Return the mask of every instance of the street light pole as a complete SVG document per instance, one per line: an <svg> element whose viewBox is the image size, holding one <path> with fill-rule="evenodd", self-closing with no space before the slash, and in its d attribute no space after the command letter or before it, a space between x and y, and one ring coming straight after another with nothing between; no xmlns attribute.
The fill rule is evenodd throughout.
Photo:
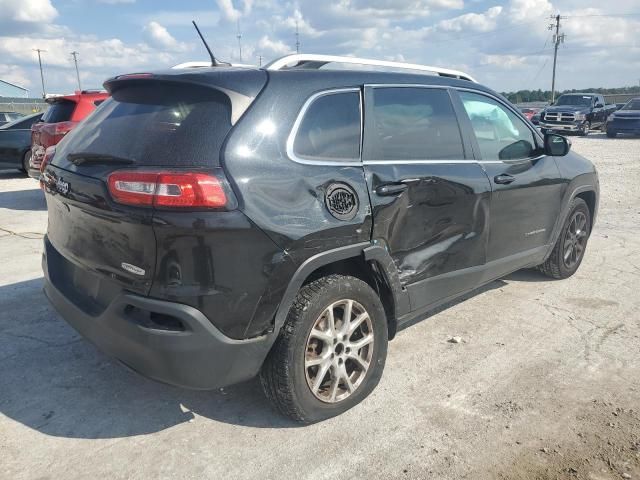
<svg viewBox="0 0 640 480"><path fill-rule="evenodd" d="M38 48L36 49L32 49L37 52L41 77L42 87L42 97L46 99L46 92L44 79L42 63L41 58L41 53L45 53L47 51Z"/></svg>
<svg viewBox="0 0 640 480"><path fill-rule="evenodd" d="M74 60L77 77L78 87L79 91L82 91L80 78L78 66L77 55L79 55L79 52L75 51L74 51L70 53L73 57Z"/></svg>

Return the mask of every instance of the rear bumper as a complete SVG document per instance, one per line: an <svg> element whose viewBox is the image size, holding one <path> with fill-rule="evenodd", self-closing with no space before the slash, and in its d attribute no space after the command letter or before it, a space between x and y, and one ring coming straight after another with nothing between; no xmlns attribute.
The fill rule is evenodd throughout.
<svg viewBox="0 0 640 480"><path fill-rule="evenodd" d="M143 375L162 382L191 389L212 389L240 382L254 377L259 371L272 343L272 337L266 336L243 340L231 339L220 332L199 310L187 305L152 299L124 292L114 297L104 310L97 313L75 302L52 282L49 270L56 265L49 265L46 252L52 247L45 238L45 253L43 257L43 270L45 274L44 290L50 302L65 320L82 335L103 351ZM182 326L178 329L154 328L148 321L150 313L169 316Z"/></svg>

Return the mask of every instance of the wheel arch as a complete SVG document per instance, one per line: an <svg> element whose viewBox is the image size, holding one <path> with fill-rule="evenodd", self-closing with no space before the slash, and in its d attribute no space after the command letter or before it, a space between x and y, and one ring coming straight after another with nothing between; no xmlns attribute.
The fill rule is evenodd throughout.
<svg viewBox="0 0 640 480"><path fill-rule="evenodd" d="M318 278L332 274L351 275L364 281L372 287L378 294L385 310L388 327L389 339L393 338L397 329L397 318L409 312L410 306L407 292L401 287L395 266L388 252L380 246L372 245L369 241L347 246L320 253L311 257L301 264L292 277L280 303L275 316L275 333L279 332L285 321L292 304L299 290L306 284Z"/></svg>

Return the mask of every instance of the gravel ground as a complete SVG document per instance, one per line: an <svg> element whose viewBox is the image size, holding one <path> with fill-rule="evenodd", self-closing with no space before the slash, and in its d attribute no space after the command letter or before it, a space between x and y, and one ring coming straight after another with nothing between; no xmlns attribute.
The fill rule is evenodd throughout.
<svg viewBox="0 0 640 480"><path fill-rule="evenodd" d="M378 389L363 403L340 417L309 427L294 426L271 411L255 381L214 392L192 392L161 385L130 373L86 343L51 310L41 291L40 250L47 217L44 202L35 182L10 172L0 172L0 364L0 479L81 478L335 478L341 474L347 478L528 479L640 479L640 145L640 139L608 139L599 133L573 139L574 149L596 162L601 178L601 210L581 270L568 281L550 281L533 271L522 271L487 286L399 334L391 344L386 370ZM461 336L461 343L448 343L451 336Z"/></svg>

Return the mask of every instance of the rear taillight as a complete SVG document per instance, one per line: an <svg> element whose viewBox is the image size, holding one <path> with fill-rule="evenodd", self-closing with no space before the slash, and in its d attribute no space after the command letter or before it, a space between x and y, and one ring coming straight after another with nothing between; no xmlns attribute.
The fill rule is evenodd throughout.
<svg viewBox="0 0 640 480"><path fill-rule="evenodd" d="M54 156L56 151L56 147L55 146L51 146L46 149L46 150L43 158L39 168L40 172L44 172L45 169L47 165L52 159Z"/></svg>
<svg viewBox="0 0 640 480"><path fill-rule="evenodd" d="M232 195L225 180L221 176L197 172L135 171L116 171L109 176L108 183L110 194L116 202L129 205L165 207L170 208L230 208L232 203Z"/></svg>
<svg viewBox="0 0 640 480"><path fill-rule="evenodd" d="M53 142L56 144L62 140L62 138L74 128L76 124L76 122L67 121L69 122L60 122L53 125Z"/></svg>

